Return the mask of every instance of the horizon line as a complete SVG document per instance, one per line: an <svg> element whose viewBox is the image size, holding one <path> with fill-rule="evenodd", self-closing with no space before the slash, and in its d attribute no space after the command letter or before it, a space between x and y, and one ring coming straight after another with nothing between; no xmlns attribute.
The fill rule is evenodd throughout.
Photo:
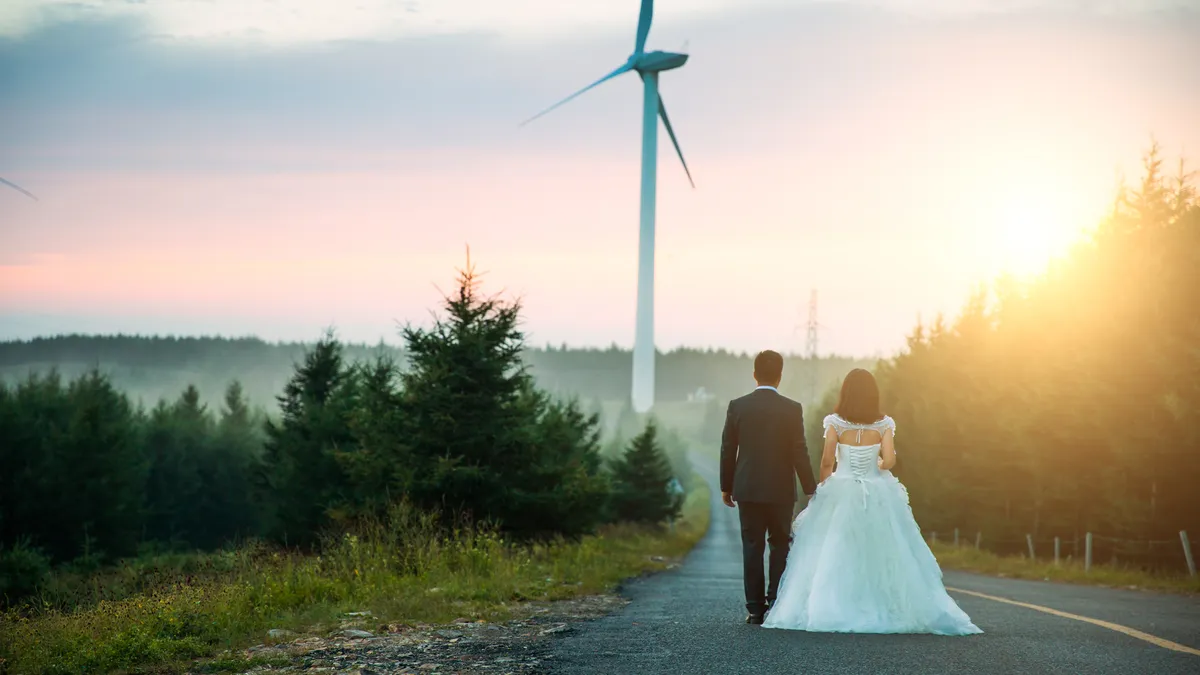
<svg viewBox="0 0 1200 675"><path fill-rule="evenodd" d="M299 340L268 340L253 334L234 335L218 334L189 334L99 333L71 332L37 336L30 338L0 338L0 348L15 345L27 345L39 342L73 339L106 340L123 339L135 339L148 340L253 342L272 347L306 347L316 344L321 338L307 341ZM541 345L524 344L525 351L625 352L632 354L633 348L613 342L606 346L575 346L565 343L553 344L548 342ZM717 346L679 346L669 349L655 348L655 354L661 355L688 352L727 354L739 358L752 358L755 354L747 350L741 350ZM405 348L401 345L380 339L377 343L357 342L337 339L335 330L331 332L335 340L344 347L363 348L388 348L403 352ZM852 355L835 353L814 355L817 360L847 359L852 360L880 360L894 358L897 354ZM808 355L790 351L778 350L786 358L808 360Z"/></svg>

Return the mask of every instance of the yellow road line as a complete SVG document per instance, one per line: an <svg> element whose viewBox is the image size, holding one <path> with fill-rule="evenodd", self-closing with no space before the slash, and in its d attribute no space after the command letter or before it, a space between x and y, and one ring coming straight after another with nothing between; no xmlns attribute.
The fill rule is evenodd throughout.
<svg viewBox="0 0 1200 675"><path fill-rule="evenodd" d="M1109 629L1169 650L1200 656L1200 650L1152 635L1126 626L1033 604L1021 602L1002 597L995 596L969 590L947 587L948 591L965 594L1038 611L1061 617L1088 623Z"/></svg>

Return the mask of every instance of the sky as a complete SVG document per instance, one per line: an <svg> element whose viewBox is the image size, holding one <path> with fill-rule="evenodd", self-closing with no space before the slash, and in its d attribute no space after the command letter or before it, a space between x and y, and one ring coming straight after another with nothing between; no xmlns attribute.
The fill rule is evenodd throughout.
<svg viewBox="0 0 1200 675"><path fill-rule="evenodd" d="M633 46L638 0L357 0L353 3L310 0L6 0L0 4L0 174L39 196L0 189L0 340L66 332L257 335L269 340L309 340L331 325L347 340L396 342L399 322L426 323L470 251L487 285L524 303L525 328L532 344L632 345L636 281L641 88L635 75L618 78L523 128L517 123L623 63ZM660 131L655 341L661 350L680 346L802 350L810 292L819 291L820 352L865 356L894 354L918 320L956 313L972 290L1005 272L1030 277L1094 225L1108 209L1121 177L1137 178L1139 157L1155 137L1170 158L1197 156L1200 128L1200 3L1175 1L929 0L658 0L647 48L689 52L687 66L663 74L660 89L697 185L693 190Z"/></svg>

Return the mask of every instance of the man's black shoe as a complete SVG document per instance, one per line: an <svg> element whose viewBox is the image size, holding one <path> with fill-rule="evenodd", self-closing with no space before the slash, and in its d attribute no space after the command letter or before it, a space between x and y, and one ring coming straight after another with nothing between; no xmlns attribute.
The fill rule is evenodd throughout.
<svg viewBox="0 0 1200 675"><path fill-rule="evenodd" d="M762 625L764 621L764 615L760 614L749 614L746 619L746 623L752 625Z"/></svg>

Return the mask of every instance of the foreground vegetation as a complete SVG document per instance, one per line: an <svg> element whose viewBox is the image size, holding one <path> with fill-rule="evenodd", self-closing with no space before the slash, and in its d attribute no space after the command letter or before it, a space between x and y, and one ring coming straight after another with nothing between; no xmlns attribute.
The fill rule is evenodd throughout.
<svg viewBox="0 0 1200 675"><path fill-rule="evenodd" d="M9 612L0 628L0 658L5 659L10 673L62 675L130 669L175 672L194 659L267 641L271 628L325 635L349 612L369 612L375 625L447 622L460 617L494 620L511 616L523 601L562 599L607 591L624 578L659 569L688 551L708 528L709 492L701 482L685 503L682 518L672 530L660 526L613 524L577 541L558 540L533 544L512 543L490 528L464 526L447 530L429 516L400 504L392 507L386 518L362 525L356 532L327 543L320 555L303 556L259 546L206 556L200 566L209 566L209 574L182 574L150 590L75 611ZM241 667L245 661L227 658L225 663Z"/></svg>
<svg viewBox="0 0 1200 675"><path fill-rule="evenodd" d="M1046 560L1032 560L1023 556L1001 556L968 546L954 546L950 544L934 542L930 546L942 568L1009 578L1049 581L1120 588L1129 588L1191 594L1200 594L1200 577L1190 577L1185 574L1157 574L1127 566L1107 564L1095 564L1086 572L1082 561L1069 558L1062 559L1058 565Z"/></svg>

